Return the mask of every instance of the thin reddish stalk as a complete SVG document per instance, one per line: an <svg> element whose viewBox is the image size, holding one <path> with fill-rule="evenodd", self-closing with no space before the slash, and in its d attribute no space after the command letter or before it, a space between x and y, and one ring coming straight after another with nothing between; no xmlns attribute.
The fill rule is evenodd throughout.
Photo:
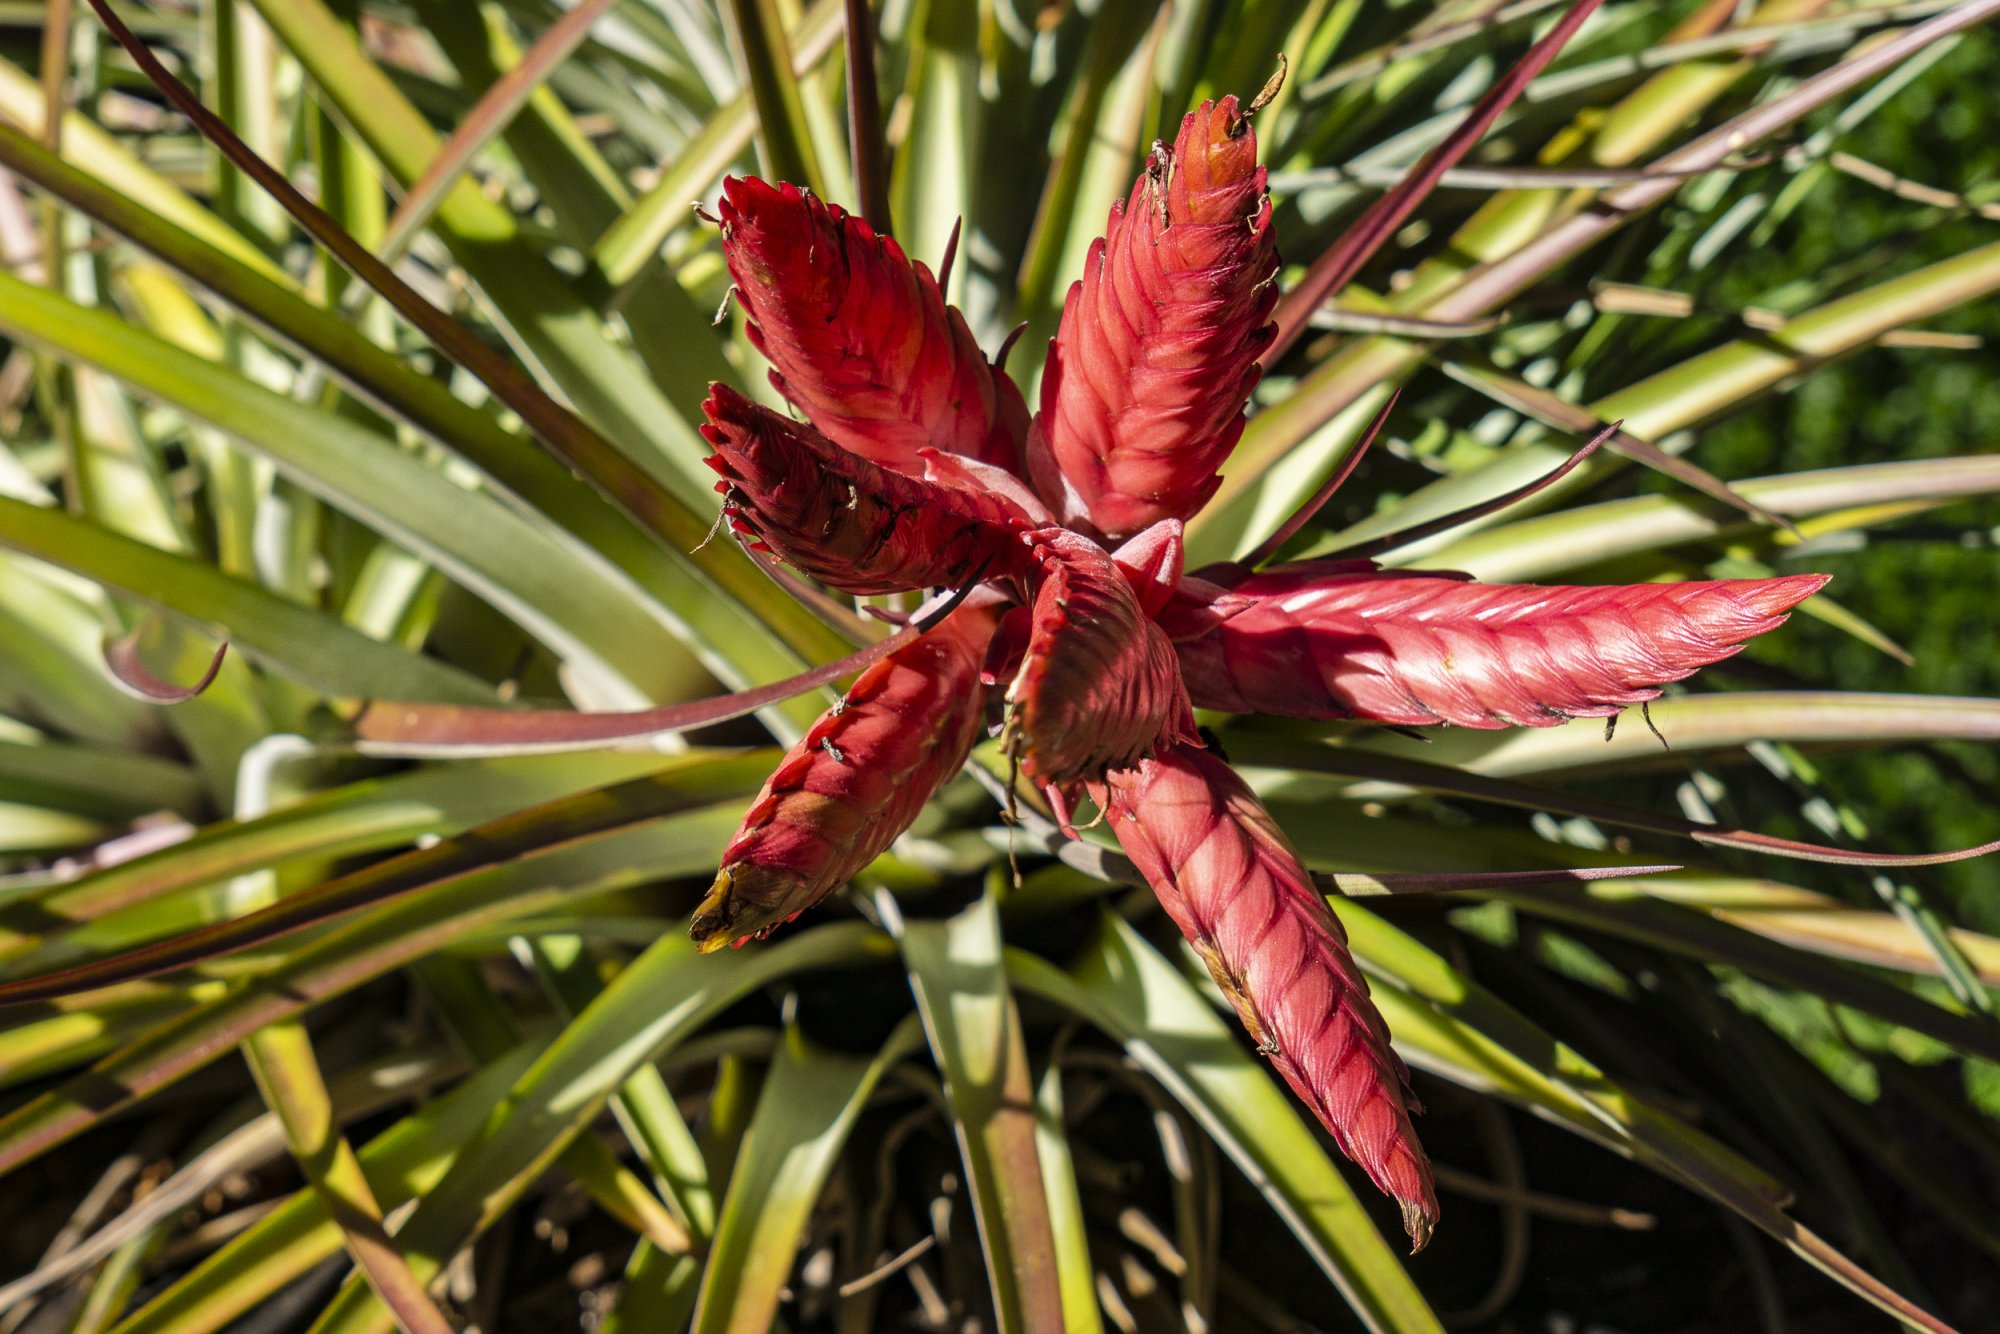
<svg viewBox="0 0 2000 1334"><path fill-rule="evenodd" d="M875 61L873 23L868 0L845 0L845 49L850 148L860 215L882 236L892 235L888 187L888 161Z"/></svg>
<svg viewBox="0 0 2000 1334"><path fill-rule="evenodd" d="M1400 385L1394 389L1363 435L1335 471L1306 502L1238 563L1254 569L1269 560L1321 509L1355 472L1379 433L1399 399L1401 390Z"/></svg>
<svg viewBox="0 0 2000 1334"><path fill-rule="evenodd" d="M1272 738L1247 735L1229 742L1247 761L1307 772L1339 775L1478 801L1584 819L1621 828L1640 830L1686 839L1704 845L1800 860L1875 869L1906 869L1972 860L2000 851L2000 840L1960 849L1908 854L1834 847L1718 825L1704 824L1568 791L1521 783L1409 757L1342 747L1295 744Z"/></svg>
<svg viewBox="0 0 2000 1334"><path fill-rule="evenodd" d="M369 701L354 725L356 745L363 753L415 757L464 757L568 751L681 732L743 716L853 674L908 646L951 614L976 586L977 574L972 581L896 633L841 658L779 682L708 699L641 710L582 713L570 710L529 710L390 701Z"/></svg>
<svg viewBox="0 0 2000 1334"><path fill-rule="evenodd" d="M1618 433L1621 423L1615 423L1603 428L1557 467L1541 477L1501 495L1376 538L1338 549L1332 554L1334 558L1351 561L1366 559L1457 528L1503 510L1528 498L1559 481L1592 455L1605 441Z"/></svg>
<svg viewBox="0 0 2000 1334"><path fill-rule="evenodd" d="M1769 138L1838 96L1893 69L1937 41L2000 16L2000 0L1970 0L1874 44L1864 44L1842 62L1809 78L1769 101L1727 121L1655 162L1656 169L1676 175L1646 180L1603 194L1590 207L1561 219L1516 251L1471 271L1457 288L1426 308L1427 316L1445 320L1470 319L1498 307L1566 260L1629 221L1638 212L1670 198L1680 187L1679 173L1720 166L1748 146Z"/></svg>
<svg viewBox="0 0 2000 1334"><path fill-rule="evenodd" d="M1803 536L1791 521L1752 502L1714 474L1614 425L1602 438L1609 449L1732 507L1761 522ZM1579 433L1603 428L1599 420L1588 410L1546 390L1488 370L1468 368L1449 362L1442 364L1445 373L1502 404L1559 429Z"/></svg>
<svg viewBox="0 0 2000 1334"><path fill-rule="evenodd" d="M575 7L562 14L536 40L517 63L490 86L455 129L398 204L384 231L380 258L392 264L429 220L478 152L503 132L534 92L588 36L591 25L618 0L579 0Z"/></svg>
<svg viewBox="0 0 2000 1334"><path fill-rule="evenodd" d="M384 298L441 350L487 385L536 435L651 531L687 550L700 541L701 533L689 514L663 490L660 484L554 399L502 355L419 294L254 151L178 80L103 0L89 0L100 19L142 71L205 138L279 203L325 248Z"/></svg>
<svg viewBox="0 0 2000 1334"><path fill-rule="evenodd" d="M1352 279L1436 185L1445 171L1456 165L1561 49L1603 1L1576 0L1563 17L1474 107L1452 134L1424 156L1404 182L1377 200L1308 271L1279 304L1276 315L1278 329L1267 356L1275 362L1308 327L1311 314Z"/></svg>

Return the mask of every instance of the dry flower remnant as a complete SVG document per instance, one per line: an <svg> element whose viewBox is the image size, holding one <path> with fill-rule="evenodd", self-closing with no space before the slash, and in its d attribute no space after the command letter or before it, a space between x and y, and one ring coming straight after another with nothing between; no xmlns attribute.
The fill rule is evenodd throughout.
<svg viewBox="0 0 2000 1334"><path fill-rule="evenodd" d="M1347 1154L1399 1205L1414 1247L1427 1242L1439 1214L1429 1166L1409 1119L1418 1106L1341 928L1298 857L1249 787L1195 731L1193 707L1405 725L1540 726L1619 713L1770 630L1825 581L1819 576L1594 588L1482 585L1452 574L1380 569L1367 559L1183 570L1182 527L1214 494L1272 339L1278 258L1251 112L1227 96L1187 115L1172 146L1158 145L1069 292L1033 418L1005 369L984 357L932 272L864 222L789 185L731 180L718 217L737 297L799 423L718 387L705 431L728 517L738 534L833 588L861 594L979 585L937 628L878 663L793 747L752 808L692 926L702 950L744 943L820 901L903 832L990 726L1063 818L1093 801L1274 1066Z"/></svg>

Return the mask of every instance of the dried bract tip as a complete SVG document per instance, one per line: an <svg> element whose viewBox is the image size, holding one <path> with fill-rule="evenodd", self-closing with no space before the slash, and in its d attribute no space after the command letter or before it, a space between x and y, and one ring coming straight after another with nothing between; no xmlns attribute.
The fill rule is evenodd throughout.
<svg viewBox="0 0 2000 1334"><path fill-rule="evenodd" d="M726 867L719 872L691 919L690 936L700 953L711 953L747 939L764 926L775 923L786 910L785 903L796 896L796 884L788 877L768 875L738 875L736 871Z"/></svg>
<svg viewBox="0 0 2000 1334"><path fill-rule="evenodd" d="M1284 83L1288 73L1288 59L1281 50L1277 55L1277 68L1253 99L1244 112L1245 118L1253 116L1270 104L1276 98Z"/></svg>

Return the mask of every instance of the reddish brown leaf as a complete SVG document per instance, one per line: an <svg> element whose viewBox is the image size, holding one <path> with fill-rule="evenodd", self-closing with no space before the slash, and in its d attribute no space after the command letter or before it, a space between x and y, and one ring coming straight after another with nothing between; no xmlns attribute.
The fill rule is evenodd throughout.
<svg viewBox="0 0 2000 1334"><path fill-rule="evenodd" d="M200 695L213 683L221 669L228 650L228 641L219 643L202 675L190 686L179 686L158 676L147 666L140 654L139 641L146 627L142 624L126 635L103 641L102 652L105 663L117 684L128 693L150 702L169 705L183 703Z"/></svg>
<svg viewBox="0 0 2000 1334"><path fill-rule="evenodd" d="M1276 555L1288 541L1310 521L1355 472L1400 398L1401 387L1392 388L1387 399L1363 434L1336 468L1313 494L1269 535L1241 559L1241 565L1254 569Z"/></svg>
<svg viewBox="0 0 2000 1334"><path fill-rule="evenodd" d="M577 750L613 742L681 732L744 716L855 673L899 651L952 616L957 608L979 590L969 587L933 599L896 633L835 660L783 680L727 695L633 711L588 712L481 707L380 700L369 701L355 722L356 748L364 753L409 756L463 757Z"/></svg>
<svg viewBox="0 0 2000 1334"><path fill-rule="evenodd" d="M1340 548L1337 555L1344 560L1365 559L1403 547L1437 534L1446 532L1504 510L1529 498L1559 481L1594 454L1604 441L1619 430L1615 424L1601 430L1550 472L1507 492L1360 543Z"/></svg>

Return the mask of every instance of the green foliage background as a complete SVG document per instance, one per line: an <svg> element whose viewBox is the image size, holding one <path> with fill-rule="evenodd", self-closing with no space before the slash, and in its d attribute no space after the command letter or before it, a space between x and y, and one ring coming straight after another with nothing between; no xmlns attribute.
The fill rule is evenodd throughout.
<svg viewBox="0 0 2000 1334"><path fill-rule="evenodd" d="M2000 691L2000 602L2000 507L1976 501L1950 507L1890 531L1871 534L1859 549L1822 548L1794 563L1834 574L1832 590L1912 654L1907 667L1825 624L1798 617L1758 655L1819 686L1988 697ZM1984 339L1977 350L1869 349L1703 431L1700 458L1723 477L1750 477L1892 458L1924 458L2000 449L2000 304L1987 299L1950 313L1933 327ZM1821 169L1782 225L1729 249L1709 295L1719 308L1788 308L1803 288L1845 290L1994 239L2000 221L1916 206L1856 178ZM1990 32L1971 36L1841 139L1843 149L1902 176L1960 194L1971 204L2000 203L2000 103L1989 87L2000 49ZM1829 792L1848 803L1871 829L1929 847L1969 846L1989 839L2000 804L2000 756L1991 747L1969 745L1825 758ZM2000 929L2000 903L1991 866L1971 862L1920 873L1946 890L1963 921L1985 932ZM1688 328L1679 340L1697 347L1704 334Z"/></svg>
<svg viewBox="0 0 2000 1334"><path fill-rule="evenodd" d="M324 380L222 299L175 327L184 278L144 268L112 223L71 216L78 281L0 315L37 371L4 442L23 466L0 510L0 545L89 569L57 653L25 630L0 644L10 714L0 746L0 819L23 834L0 879L0 984L237 919L265 899L359 890L352 918L153 979L0 1013L0 1187L34 1206L0 1241L0 1285L30 1271L112 1162L164 1178L246 1123L266 1128L265 1153L230 1186L149 1224L48 1289L35 1328L193 1334L254 1305L263 1330L383 1331L391 1317L514 1328L790 1328L1031 1328L1029 1304L1059 1302L1069 1328L1218 1328L1533 1329L1567 1318L1635 1329L1877 1329L1887 1318L1807 1265L1800 1219L1872 1273L1846 1280L1879 1306L1901 1294L1971 1329L2000 1305L1998 940L1967 936L1968 965L1909 926L1926 903L1953 925L2000 935L1993 861L1870 874L1637 835L1441 789L1413 796L1311 767L1411 749L1376 729L1217 721L1229 747L1292 746L1258 778L1315 870L1348 875L1337 902L1428 1105L1423 1140L1456 1177L1435 1248L1405 1265L1392 1218L1279 1086L1146 892L1027 848L968 776L844 896L760 948L695 959L685 921L771 754L735 750L793 734L824 698L699 733L690 753L387 761L348 750L356 695L479 696L593 705L672 701L786 675L849 644L718 542L695 583L686 549L583 492L474 378L379 303L354 322L393 356L375 386L452 390L459 415L424 439L408 392L385 411ZM486 345L521 352L520 312L617 458L642 460L699 531L713 514L691 418L709 376L761 377L739 323L709 323L727 283L712 233L682 211L722 173L842 156L840 51L795 82L757 65L745 34L834 30L827 0L625 0L642 38L584 45L464 168L478 185L419 237L407 270ZM1025 373L1110 199L1193 98L1257 87L1286 43L1298 63L1289 97L1258 125L1277 172L1338 164L1469 99L1528 44L1526 18L1314 98L1311 79L1467 1L1184 0L1175 47L1145 45L1154 6L1002 0L878 4L899 237L932 263L960 214L970 223L954 285L991 347L1019 313ZM1585 404L1754 329L1744 311L1798 313L1995 241L2000 223L1778 154L1840 123L1833 147L1925 186L2000 204L2000 37L1977 29L1850 125L1842 97L1751 162L1705 176L1537 284L1503 330L1436 344L1364 469L1294 550L1374 515L1393 528L1431 493L1573 445L1439 371L1486 360ZM1839 604L1911 652L1912 666L1808 613L1674 693L1683 718L1739 693L1764 705L1712 751L1653 752L1636 717L1581 764L1547 752L1515 772L1551 804L1578 794L1785 835L1909 851L1976 844L2000 833L2000 750L1858 722L1838 749L1756 745L1791 724L1782 689L1955 695L1968 726L2000 727L2000 507L1988 495L1789 550L1768 529L1563 567L1588 584L1770 566L1832 571ZM240 7L159 2L118 7L370 246L424 156L413 130L445 135L566 6L535 0L256 1L271 16L328 15L325 40L244 46ZM1993 453L2000 444L2000 304L1978 299L1923 325L1984 340L1976 347L1867 347L1670 437L1721 479ZM74 53L89 115L199 202L192 211L329 305L353 281L198 141L80 12ZM148 337L193 330L196 358L140 391L113 387L134 454L129 507L66 486L61 377L104 362L127 384L168 363ZM450 521L503 518L489 468L530 457L524 538L567 519L663 583L630 588L585 559L562 589ZM181 679L225 630L242 646L209 696L168 710L113 697L97 662L99 633L146 623L152 601L194 631L151 646ZM1608 879L1546 892L1380 893L1364 873L1522 870L1672 858L1696 865L1686 882ZM203 848L228 841L243 751L294 731L328 747L275 781L266 852L202 873ZM1391 293L1487 196L1453 188L1436 194L1355 285L1361 305ZM1773 887L1818 889L1812 912L1857 921L1888 954L1851 966L1839 936L1762 934L1728 909ZM318 1230L311 1264L251 1247L366 1179L416 1212L371 1253L370 1211ZM1526 167L1547 135L1649 83L1636 75L1521 111L1474 160ZM1643 51L1705 5L1612 4L1576 61ZM1376 192L1356 189L1339 208L1279 186L1281 250L1303 267ZM1752 68L1667 146L1828 67L1833 49ZM353 426L437 507L398 531L368 471L332 461ZM123 867L89 865L96 842L167 809L204 831ZM1579 298L1605 279L1685 292L1697 309L1681 320L1594 313ZM1594 488L1536 502L1585 532L1592 501L1686 488L1629 465ZM1256 433L1344 350L1310 338L1264 384ZM260 376L319 410L207 432L202 394L258 409ZM0 2L0 55L33 71L45 7ZM765 124L679 183L672 172L754 102ZM276 1207L221 1247L189 1237L241 1197ZM1352 443L1322 402L1292 445L1325 464ZM1451 732L1429 748L1467 771L1516 738ZM263 123L233 74L247 58L281 71ZM248 512L285 540L251 562L223 530ZM841 1292L913 1240L936 1248L861 1296ZM233 575L221 615L161 569ZM411 44L378 62L341 26L360 17ZM427 1146L422 1183L377 1161L411 1136ZM49 180L17 107L0 131ZM407 898L381 900L410 854L426 869ZM676 45L697 24L728 80ZM243 1017L275 997L313 1002L268 1023ZM90 1220L144 1205L129 1181ZM648 599L695 619L678 638ZM1232 514L1209 540L1254 538Z"/></svg>

